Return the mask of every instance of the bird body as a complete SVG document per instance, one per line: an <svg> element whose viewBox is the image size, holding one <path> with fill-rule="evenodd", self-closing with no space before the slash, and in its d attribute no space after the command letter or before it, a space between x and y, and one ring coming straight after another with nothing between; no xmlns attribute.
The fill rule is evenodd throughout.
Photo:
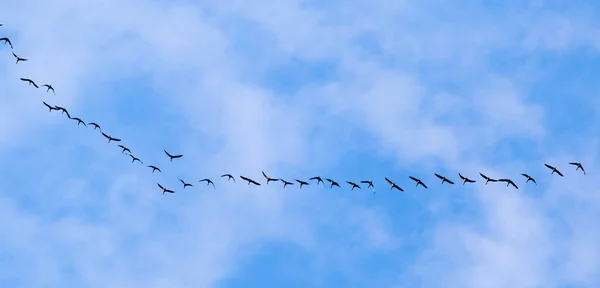
<svg viewBox="0 0 600 288"><path fill-rule="evenodd" d="M271 181L276 182L280 180L281 179L277 179L268 177L264 171L261 171L263 176L266 180L266 181L267 186Z"/></svg>
<svg viewBox="0 0 600 288"><path fill-rule="evenodd" d="M548 164L544 164L546 167L552 170L551 175L555 173L560 176L563 177L565 176L555 167Z"/></svg>
<svg viewBox="0 0 600 288"><path fill-rule="evenodd" d="M516 189L518 189L518 187L511 179L503 178L502 179L498 179L499 182L506 182L507 184L507 188L510 184L511 185Z"/></svg>
<svg viewBox="0 0 600 288"><path fill-rule="evenodd" d="M32 85L36 88L40 88L39 87L33 80L26 78L20 78L21 81L26 82L29 84L27 85Z"/></svg>
<svg viewBox="0 0 600 288"><path fill-rule="evenodd" d="M498 182L498 180L491 178L481 173L478 174L482 175L480 176L486 180L485 184L487 185L488 182Z"/></svg>
<svg viewBox="0 0 600 288"><path fill-rule="evenodd" d="M417 187L419 185L423 186L426 190L427 189L429 188L419 179L415 177L411 176L409 176L410 179L416 182L416 186L414 187Z"/></svg>
<svg viewBox="0 0 600 288"><path fill-rule="evenodd" d="M392 181L386 177L385 178L386 182L391 185L391 186L390 190L394 189L394 188L402 192L404 192L404 190Z"/></svg>
<svg viewBox="0 0 600 288"><path fill-rule="evenodd" d="M212 180L207 178L201 180L198 182L207 182L207 186L212 184L214 190L215 189L216 189L214 184Z"/></svg>
<svg viewBox="0 0 600 288"><path fill-rule="evenodd" d="M477 181L468 178L462 175L460 174L462 173L458 173L461 180L463 180L463 186L466 183L474 183Z"/></svg>
<svg viewBox="0 0 600 288"><path fill-rule="evenodd" d="M525 177L526 177L526 182L524 183L528 183L530 181L537 185L536 180L532 177L529 175L525 173L520 174Z"/></svg>
<svg viewBox="0 0 600 288"><path fill-rule="evenodd" d="M309 184L308 182L296 179L294 180L299 183L300 189L301 189L303 185L309 185Z"/></svg>
<svg viewBox="0 0 600 288"><path fill-rule="evenodd" d="M568 164L576 166L576 171L580 169L581 169L582 172L585 176L586 174L586 173L581 163L577 162L571 162Z"/></svg>
<svg viewBox="0 0 600 288"><path fill-rule="evenodd" d="M165 150L163 150L166 155L170 158L170 162L172 162L173 159L177 159L183 157L183 155L179 154L181 155L173 155L168 152Z"/></svg>
<svg viewBox="0 0 600 288"><path fill-rule="evenodd" d="M445 177L440 175L436 173L434 173L436 177L437 177L443 181L440 183L444 184L442 183L446 182L453 185L454 183L455 185L455 183Z"/></svg>

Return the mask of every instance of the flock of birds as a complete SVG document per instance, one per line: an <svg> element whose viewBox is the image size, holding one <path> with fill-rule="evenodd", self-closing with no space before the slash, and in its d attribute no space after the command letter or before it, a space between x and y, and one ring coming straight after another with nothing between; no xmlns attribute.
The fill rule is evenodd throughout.
<svg viewBox="0 0 600 288"><path fill-rule="evenodd" d="M316 181L316 185L322 184L326 187L325 181L328 183L330 188L337 187L341 187L339 183L329 178L322 178L319 176L311 177L306 181L298 179L291 181L287 181L281 178L271 178L262 170L262 175L265 180L267 185L271 182L281 182L284 188L298 183L299 188L310 185L309 181ZM51 105L44 101L41 102L49 109L49 112L55 111L59 111L64 114L71 120L76 121L78 126L81 124L86 127L91 126L110 142L119 143L123 141L104 132L99 124L92 122L87 123L80 118L76 117L72 117L68 110L63 107L55 105ZM506 178L496 179L479 173L486 185L490 182L502 182L517 189L519 188L512 179ZM12 51L12 55L16 60L15 65L29 60L15 54L11 40L7 37L1 37L0 41L9 46ZM352 189L362 189L358 183L363 184L375 191L375 187L372 180L362 180L357 183L352 181L345 181ZM116 146L121 149L121 153L125 154L131 158L131 163L140 162L138 163L143 164L141 159L133 155L131 150L122 144ZM388 178L384 177L391 190L395 189L404 193L404 189ZM248 177L239 175L239 178L244 181L249 185L261 186L261 183ZM170 162L176 159L182 158L184 154L174 154L163 149L164 154L168 157ZM441 184L447 183L454 186L455 182L444 176L434 172L435 176L441 180ZM421 186L426 189L429 187L420 179L409 175L409 178L416 183L415 187ZM36 82L28 78L20 78L20 80L35 88L41 88ZM551 170L551 175L556 174L561 177L565 177L557 168L548 164L544 165ZM477 181L457 173L464 186L467 183L474 183ZM576 171L580 169L583 174L587 174L586 173L581 163L577 162L570 162L569 164L574 166ZM175 193L175 190L169 189L157 182L158 187L163 193ZM531 176L525 173L520 174L526 179L525 183L531 182L537 185L536 180ZM207 178L199 180L199 182L205 182L207 186L211 185L216 190L215 184L212 179ZM219 177L235 182L235 177L231 174L224 174ZM195 186L181 179L177 179L182 183L182 189ZM54 87L50 84L45 84L41 87L45 87L47 92L51 91L55 94ZM153 174L156 170L162 173L161 169L154 165L147 165Z"/></svg>

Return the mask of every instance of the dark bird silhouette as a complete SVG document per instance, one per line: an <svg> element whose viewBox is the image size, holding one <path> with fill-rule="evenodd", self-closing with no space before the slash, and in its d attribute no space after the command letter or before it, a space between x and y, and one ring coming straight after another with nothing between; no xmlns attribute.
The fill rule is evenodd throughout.
<svg viewBox="0 0 600 288"><path fill-rule="evenodd" d="M363 181L359 181L361 182L359 183L368 184L368 187L366 188L374 188L373 182L372 181L364 180Z"/></svg>
<svg viewBox="0 0 600 288"><path fill-rule="evenodd" d="M144 163L138 158L131 154L125 154L131 157L132 159L132 163L134 163L136 161L140 162L142 164Z"/></svg>
<svg viewBox="0 0 600 288"><path fill-rule="evenodd" d="M352 186L351 191L355 189L354 188L362 189L361 188L358 184L357 184L353 182L349 181L347 181L345 182Z"/></svg>
<svg viewBox="0 0 600 288"><path fill-rule="evenodd" d="M157 183L158 187L163 191L163 196L164 194L165 193L176 193L172 190L171 190L164 188L161 184Z"/></svg>
<svg viewBox="0 0 600 288"><path fill-rule="evenodd" d="M324 182L321 177L317 176L315 177L313 177L308 180L317 180L317 186L319 183L323 183L324 187L325 186Z"/></svg>
<svg viewBox="0 0 600 288"><path fill-rule="evenodd" d="M331 179L327 178L326 181L328 181L330 184L330 188L332 188L334 186L340 187L339 183L338 183L335 181Z"/></svg>
<svg viewBox="0 0 600 288"><path fill-rule="evenodd" d="M280 178L278 179L283 183L283 187L284 189L287 185L291 185L295 184L293 182L289 182Z"/></svg>
<svg viewBox="0 0 600 288"><path fill-rule="evenodd" d="M295 181L299 183L300 187L301 190L302 186L307 185L309 185L309 183L301 180L295 179Z"/></svg>
<svg viewBox="0 0 600 288"><path fill-rule="evenodd" d="M183 189L185 189L187 187L193 187L193 185L189 183L184 182L184 180L180 179L179 180L183 185Z"/></svg>
<svg viewBox="0 0 600 288"><path fill-rule="evenodd" d="M394 188L402 192L404 192L404 190L396 184L386 177L385 178L386 182L391 185L391 186L390 190L394 189Z"/></svg>
<svg viewBox="0 0 600 288"><path fill-rule="evenodd" d="M230 174L224 174L219 177L227 177L228 182L229 180L233 180L235 184L235 182L236 182L234 177Z"/></svg>
<svg viewBox="0 0 600 288"><path fill-rule="evenodd" d="M555 173L562 177L564 177L564 175L556 168L550 165L546 164L544 164L546 167L552 170L551 175Z"/></svg>
<svg viewBox="0 0 600 288"><path fill-rule="evenodd" d="M482 175L480 176L486 180L485 184L487 185L488 182L498 182L498 180L491 178L481 173L478 174Z"/></svg>
<svg viewBox="0 0 600 288"><path fill-rule="evenodd" d="M29 60L25 58L22 58L18 56L13 52L12 51L12 55L16 58L16 64L18 64L18 62L22 61L24 62Z"/></svg>
<svg viewBox="0 0 600 288"><path fill-rule="evenodd" d="M1 38L0 37L0 41L4 41L4 44L9 44L10 48L13 49L13 46L9 38L5 37Z"/></svg>
<svg viewBox="0 0 600 288"><path fill-rule="evenodd" d="M410 179L416 182L416 186L414 187L417 187L419 185L423 186L426 190L427 189L429 188L419 179L412 176L409 176Z"/></svg>
<svg viewBox="0 0 600 288"><path fill-rule="evenodd" d="M525 183L528 183L530 181L537 185L536 180L534 178L527 174L523 173L521 175L525 177L527 178L525 179L527 179Z"/></svg>
<svg viewBox="0 0 600 288"><path fill-rule="evenodd" d="M71 118L71 117L68 111L64 107L56 106L54 107L57 108L57 109L62 111L61 115L62 114L66 114L70 120Z"/></svg>
<svg viewBox="0 0 600 288"><path fill-rule="evenodd" d="M70 119L77 121L77 125L79 126L79 124L83 124L86 128L87 127L86 123L79 118L75 117Z"/></svg>
<svg viewBox="0 0 600 288"><path fill-rule="evenodd" d="M571 162L568 164L573 165L577 167L576 170L576 171L580 169L581 169L581 170L585 176L586 174L586 173L581 163L575 162Z"/></svg>
<svg viewBox="0 0 600 288"><path fill-rule="evenodd" d="M108 143L110 143L112 141L116 142L120 142L122 140L117 138L111 137L112 136L105 134L107 133L102 132L102 135L106 138L108 139Z"/></svg>
<svg viewBox="0 0 600 288"><path fill-rule="evenodd" d="M198 182L207 182L207 186L212 184L214 190L215 189L216 189L214 184L213 181L207 178L201 180Z"/></svg>
<svg viewBox="0 0 600 288"><path fill-rule="evenodd" d="M257 186L260 186L261 184L251 179L244 176L240 176L241 179L245 181L248 181L248 185L252 184L251 183Z"/></svg>
<svg viewBox="0 0 600 288"><path fill-rule="evenodd" d="M102 131L101 127L96 123L95 122L92 122L88 123L88 125L92 125L94 128L94 130L99 129L101 131Z"/></svg>
<svg viewBox="0 0 600 288"><path fill-rule="evenodd" d="M474 183L477 181L468 178L466 177L465 177L459 173L458 173L461 180L463 180L463 186L466 183Z"/></svg>
<svg viewBox="0 0 600 288"><path fill-rule="evenodd" d="M262 171L262 174L264 178L265 178L267 182L266 181L267 186L271 181L276 182L280 180L281 179L277 179L268 177L264 171Z"/></svg>
<svg viewBox="0 0 600 288"><path fill-rule="evenodd" d="M130 154L132 153L130 149L122 145L118 145L118 148L119 146L122 150L122 153L128 152Z"/></svg>
<svg viewBox="0 0 600 288"><path fill-rule="evenodd" d="M39 87L33 80L26 78L20 78L21 81L28 82L28 85L32 85L36 88L40 88Z"/></svg>
<svg viewBox="0 0 600 288"><path fill-rule="evenodd" d="M455 183L445 177L440 175L436 173L433 174L438 178L442 180L442 185L445 181L446 182L450 184L454 185Z"/></svg>
<svg viewBox="0 0 600 288"><path fill-rule="evenodd" d="M518 187L511 179L503 178L502 179L498 179L499 182L506 182L507 184L507 188L510 184L511 185L516 189L518 189Z"/></svg>
<svg viewBox="0 0 600 288"><path fill-rule="evenodd" d="M51 112L53 110L61 110L57 108L48 104L44 101L43 100L43 104L48 108L49 108L49 112Z"/></svg>
<svg viewBox="0 0 600 288"><path fill-rule="evenodd" d="M174 159L180 158L184 156L182 154L178 155L172 155L165 150L163 150L166 155L170 158L170 162L171 161Z"/></svg>
<svg viewBox="0 0 600 288"><path fill-rule="evenodd" d="M51 90L52 90L52 91L55 96L55 91L53 87L51 86L53 85L45 84L44 83L43 87L47 87L47 92Z"/></svg>
<svg viewBox="0 0 600 288"><path fill-rule="evenodd" d="M162 171L157 167L153 165L148 165L150 166L146 166L152 169L152 173L154 173L154 171L158 171L162 173Z"/></svg>

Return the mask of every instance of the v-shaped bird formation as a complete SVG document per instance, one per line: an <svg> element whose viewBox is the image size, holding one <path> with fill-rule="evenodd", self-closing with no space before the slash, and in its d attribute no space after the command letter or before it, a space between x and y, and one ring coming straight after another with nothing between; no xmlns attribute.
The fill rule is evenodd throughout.
<svg viewBox="0 0 600 288"><path fill-rule="evenodd" d="M266 185L273 184L280 181L282 189L295 184L301 189L305 186L310 186L311 182L317 186L321 184L326 188L341 187L337 181L326 177L325 180L320 176L311 177L306 180L295 179L292 181L285 180L279 177L275 178L268 176L264 171L260 171L263 177ZM68 119L73 120L79 127L80 123L83 128L92 128L99 131L102 136L107 139L107 143L116 142L122 142L121 138L114 137L104 131L98 123L94 122L86 122L80 118L71 116L68 110L62 107L42 101L43 105L49 109L49 112L56 111L66 115ZM491 182L501 182L506 183L506 187L511 186L515 189L519 189L516 183L512 179L506 178L502 178L496 179L483 174L484 173L478 173L486 185ZM373 180L362 180L358 181L345 181L351 191L355 189L362 189L361 184L367 185L366 189L371 188L375 193L375 186ZM13 51L10 52L16 61L15 64L29 61L27 58L21 57L15 53L13 44L7 36L0 38L0 44L4 44ZM144 162L139 158L133 155L131 150L122 144L117 145L123 155L130 157L132 163L137 162L144 166ZM170 162L184 157L184 154L170 152L165 149L162 150ZM401 192L406 191L395 182L384 176L385 181L391 190L395 189ZM261 186L261 183L247 176L240 175L239 178L247 183L248 186ZM441 184L455 185L454 181L447 177L434 172L434 176L441 180ZM423 189L428 189L428 186L419 178L412 176L407 177L415 183L415 188L420 185ZM23 77L19 79L29 86L37 89L41 87L34 80ZM555 167L549 164L544 164L550 171L550 176L555 174L564 178L564 174ZM476 183L477 181L458 173L458 177L462 181L462 185ZM582 164L578 162L571 162L567 164L575 167L575 171L581 170L581 174L587 174ZM156 183L162 194L169 193L175 193L175 190L166 188L162 184ZM235 177L231 174L226 173L219 176L225 180L236 183ZM526 173L521 173L527 183L531 182L537 186L537 183L533 177ZM216 189L215 182L209 178L203 178L197 182L205 182L207 186L211 186ZM187 188L191 189L194 185L179 178L182 190ZM45 84L41 86L46 88L46 92L51 92L55 96L55 88L50 84ZM148 165L146 167L151 169L151 173L157 172L162 173L161 169L154 165Z"/></svg>

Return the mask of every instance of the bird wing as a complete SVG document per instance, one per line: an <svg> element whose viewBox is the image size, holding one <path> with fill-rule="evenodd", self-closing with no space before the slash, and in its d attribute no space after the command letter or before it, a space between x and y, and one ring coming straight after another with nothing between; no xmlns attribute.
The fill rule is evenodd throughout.
<svg viewBox="0 0 600 288"><path fill-rule="evenodd" d="M453 181L446 179L446 183L447 182L450 184L455 184Z"/></svg>
<svg viewBox="0 0 600 288"><path fill-rule="evenodd" d="M552 166L547 164L543 164L548 168L553 170L556 169Z"/></svg>
<svg viewBox="0 0 600 288"><path fill-rule="evenodd" d="M411 180L419 182L419 179L416 178L412 176L409 176L409 177Z"/></svg>
<svg viewBox="0 0 600 288"><path fill-rule="evenodd" d="M442 179L443 181L444 177L436 173L433 174L440 179Z"/></svg>
<svg viewBox="0 0 600 288"><path fill-rule="evenodd" d="M158 187L163 190L165 190L165 189L161 184L157 183Z"/></svg>
<svg viewBox="0 0 600 288"><path fill-rule="evenodd" d="M556 173L562 177L564 177L564 176L560 171L556 170L555 171Z"/></svg>

